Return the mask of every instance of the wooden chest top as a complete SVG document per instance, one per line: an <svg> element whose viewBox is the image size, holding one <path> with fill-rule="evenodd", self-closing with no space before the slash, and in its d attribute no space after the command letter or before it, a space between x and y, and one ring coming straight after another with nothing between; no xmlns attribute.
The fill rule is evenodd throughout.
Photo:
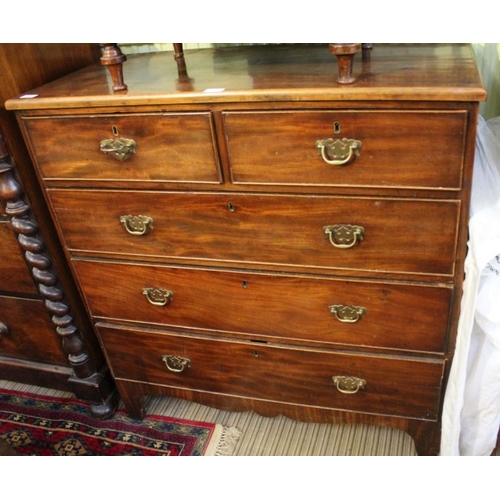
<svg viewBox="0 0 500 500"><path fill-rule="evenodd" d="M257 46L185 51L187 74L179 75L176 63L171 53L155 53L129 56L123 67L125 81L128 87L126 91L114 92L107 69L98 63L10 101L6 105L10 110L82 108L90 109L115 106L209 103L230 103L286 101L302 102L383 100L402 101L481 101L487 98L475 65L472 49L468 44L376 44L368 60L356 55L353 72L356 76L356 83L341 86L336 80L337 68L335 57L328 51L328 44L280 44L275 46Z"/></svg>

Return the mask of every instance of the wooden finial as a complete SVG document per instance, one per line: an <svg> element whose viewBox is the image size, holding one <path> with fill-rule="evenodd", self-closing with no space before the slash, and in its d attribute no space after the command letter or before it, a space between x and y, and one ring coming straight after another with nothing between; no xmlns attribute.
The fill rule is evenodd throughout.
<svg viewBox="0 0 500 500"><path fill-rule="evenodd" d="M334 54L337 58L339 72L338 83L345 84L353 83L355 79L352 74L352 68L355 55L361 51L362 45L361 43L354 43L334 44L329 44L331 54Z"/></svg>
<svg viewBox="0 0 500 500"><path fill-rule="evenodd" d="M123 64L127 59L116 43L108 43L102 44L103 48L103 53L100 59L101 64L108 67L113 83L113 90L118 91L127 89L127 85L124 83L123 74Z"/></svg>

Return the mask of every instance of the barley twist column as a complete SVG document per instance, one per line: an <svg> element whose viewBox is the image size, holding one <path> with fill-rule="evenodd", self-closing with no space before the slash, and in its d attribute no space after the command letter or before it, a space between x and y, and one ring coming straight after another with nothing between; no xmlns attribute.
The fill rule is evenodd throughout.
<svg viewBox="0 0 500 500"><path fill-rule="evenodd" d="M24 191L14 174L14 165L8 154L4 140L0 134L0 200L4 206L6 214L11 217L11 224L40 294L43 297L46 309L52 314L52 319L56 332L60 336L63 349L68 356L69 363L77 378L86 378L94 374L96 370L86 352L80 333L75 325L73 316L65 300L64 293L58 285L58 278L52 267L52 261L46 249L40 234L38 224L32 213L30 206L24 200Z"/></svg>

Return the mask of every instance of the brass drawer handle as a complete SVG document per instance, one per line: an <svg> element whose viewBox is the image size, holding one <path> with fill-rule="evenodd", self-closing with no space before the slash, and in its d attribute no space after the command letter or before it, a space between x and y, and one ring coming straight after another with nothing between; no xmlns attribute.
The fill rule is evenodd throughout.
<svg viewBox="0 0 500 500"><path fill-rule="evenodd" d="M153 227L153 220L151 217L142 215L136 216L129 215L125 215L120 217L120 221L123 225L128 233L135 236L139 236L147 234Z"/></svg>
<svg viewBox="0 0 500 500"><path fill-rule="evenodd" d="M355 156L359 156L362 145L362 142L358 140L345 138L341 139L334 139L330 138L328 139L316 141L317 154L322 157L327 164L334 166L340 166L347 165Z"/></svg>
<svg viewBox="0 0 500 500"><path fill-rule="evenodd" d="M1 339L3 335L7 335L9 333L9 329L8 329L7 325L2 322L0 322L0 339Z"/></svg>
<svg viewBox="0 0 500 500"><path fill-rule="evenodd" d="M131 154L136 152L136 143L134 140L123 138L118 138L114 139L107 139L100 142L100 151L106 154L110 153L113 154L116 159L123 161L129 158Z"/></svg>
<svg viewBox="0 0 500 500"><path fill-rule="evenodd" d="M162 355L162 360L165 364L168 370L175 373L180 373L185 369L191 366L189 359L178 356L170 355Z"/></svg>
<svg viewBox="0 0 500 500"><path fill-rule="evenodd" d="M324 231L333 246L340 249L346 249L351 248L358 242L364 239L365 230L362 226L352 225L333 225L324 227Z"/></svg>
<svg viewBox="0 0 500 500"><path fill-rule="evenodd" d="M366 380L360 378L348 376L333 376L332 379L335 386L339 392L346 394L353 394L357 393L361 389L365 389L367 384Z"/></svg>
<svg viewBox="0 0 500 500"><path fill-rule="evenodd" d="M340 322L347 323L355 323L361 319L365 316L367 311L366 308L359 306L332 305L328 307L330 311Z"/></svg>
<svg viewBox="0 0 500 500"><path fill-rule="evenodd" d="M164 289L152 288L144 288L143 293L151 304L157 306L164 306L169 305L173 298L173 292Z"/></svg>

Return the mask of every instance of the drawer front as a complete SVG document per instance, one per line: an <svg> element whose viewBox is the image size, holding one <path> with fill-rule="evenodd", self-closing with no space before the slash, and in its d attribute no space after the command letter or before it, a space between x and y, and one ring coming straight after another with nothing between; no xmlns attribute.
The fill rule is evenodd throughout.
<svg viewBox="0 0 500 500"><path fill-rule="evenodd" d="M317 343L376 347L418 351L443 352L449 319L449 312L452 289L440 287L367 282L270 274L162 267L158 266L75 260L74 263L93 317L126 320L192 329L243 333L258 337L303 341Z"/></svg>
<svg viewBox="0 0 500 500"><path fill-rule="evenodd" d="M42 177L49 179L77 179L107 181L161 181L220 183L221 177L215 147L210 113L184 113L176 114L167 113L146 115L75 117L66 117L35 119L26 119L26 125ZM135 142L135 152L130 152L123 160L116 156L125 153L126 144L110 143L102 146L106 151L116 149L116 153L101 151L101 141L130 139Z"/></svg>
<svg viewBox="0 0 500 500"><path fill-rule="evenodd" d="M400 188L459 189L461 184L467 115L465 111L448 112L440 111L329 111L275 112L226 112L224 118L233 183L244 184L342 186L364 186L386 188ZM339 143L333 142L344 138L362 142L360 149ZM332 138L332 150L323 142L324 148L317 147L317 141L327 141Z"/></svg>
<svg viewBox="0 0 500 500"><path fill-rule="evenodd" d="M443 363L435 361L375 356L368 356L312 350L303 350L252 343L149 333L138 330L116 329L99 323L98 330L107 353L114 376L118 378L168 386L309 406L435 420L438 416L440 389L443 372ZM356 377L366 382L365 387L357 392L348 394L339 391L332 378L338 376ZM164 356L176 356L189 361L189 366L183 367L170 357L163 361ZM339 387L344 391L347 387L339 380Z"/></svg>
<svg viewBox="0 0 500 500"><path fill-rule="evenodd" d="M33 295L38 293L32 279L28 268L9 222L4 222L0 221L0 291Z"/></svg>
<svg viewBox="0 0 500 500"><path fill-rule="evenodd" d="M67 191L50 189L50 198L67 247L73 251L93 251L132 255L155 255L179 259L190 258L222 262L256 263L335 270L339 269L369 271L453 275L459 207L459 201L425 201L349 197L180 193ZM152 221L144 235L130 235L121 222L121 216L148 216ZM362 240L356 233L346 236L345 244L352 243L351 248L339 248L338 234L342 239L345 224L363 228Z"/></svg>
<svg viewBox="0 0 500 500"><path fill-rule="evenodd" d="M67 365L67 358L62 349L60 340L50 320L50 316L42 301L8 297L0 295L0 321L6 329L0 336L0 355L18 358L35 362L59 364Z"/></svg>

